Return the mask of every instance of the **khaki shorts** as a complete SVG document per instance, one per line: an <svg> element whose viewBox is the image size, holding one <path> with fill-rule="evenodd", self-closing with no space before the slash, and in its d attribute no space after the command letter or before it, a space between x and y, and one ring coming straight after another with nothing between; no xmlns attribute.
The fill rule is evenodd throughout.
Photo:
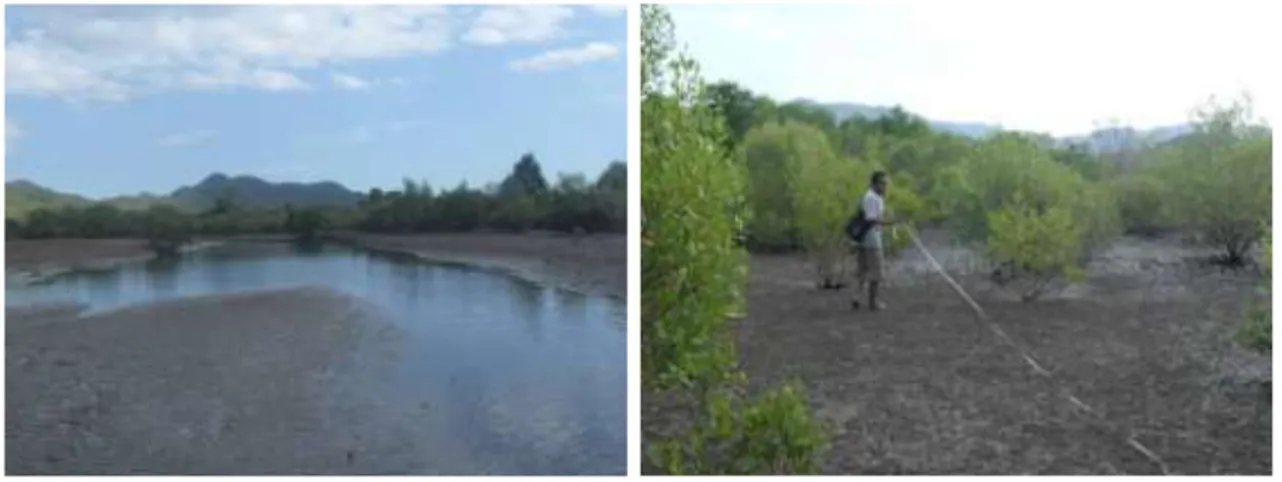
<svg viewBox="0 0 1282 482"><path fill-rule="evenodd" d="M856 247L857 263L857 273L858 277L861 282L879 282L883 280L884 276L884 257L882 249L878 248L872 248Z"/></svg>

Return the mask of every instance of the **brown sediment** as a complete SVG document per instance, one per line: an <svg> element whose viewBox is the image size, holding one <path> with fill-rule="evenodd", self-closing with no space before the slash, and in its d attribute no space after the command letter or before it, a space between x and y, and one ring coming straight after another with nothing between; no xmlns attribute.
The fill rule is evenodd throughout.
<svg viewBox="0 0 1282 482"><path fill-rule="evenodd" d="M10 240L5 242L5 271L43 272L74 269L78 267L103 267L118 263L130 262L149 259L155 256L146 240L138 239L42 239L38 240Z"/></svg>
<svg viewBox="0 0 1282 482"><path fill-rule="evenodd" d="M414 439L412 443L397 436L396 428L434 423L428 414L388 411L367 389L368 381L396 359L396 329L381 320L377 310L355 299L322 289L309 288L182 299L80 317L70 308L6 309L6 473L13 474L368 474L390 469L408 471L422 462L441 472L468 473L482 469L448 440ZM422 454L406 453L405 448L414 448Z"/></svg>
<svg viewBox="0 0 1282 482"><path fill-rule="evenodd" d="M1246 352L1231 339L1250 303L1260 301L1258 274L1224 272L1192 261L1186 248L1167 241L1124 240L1091 268L1088 282L1028 304L986 281L980 266L960 269L975 258L938 238L926 241L937 257L953 259L952 273L1004 332L1028 350L1051 375L1037 375L1016 351L975 320L973 310L939 276L931 274L920 254L910 251L891 266L891 276L881 295L890 308L876 313L850 310L851 289L838 292L814 289L813 270L796 256L753 256L750 267L748 316L737 324L740 360L755 390L796 379L805 385L817 415L831 429L831 445L823 460L823 473L834 474L1158 474L1161 468L1129 446L1128 431L1176 474L1271 474L1271 359ZM643 446L679 432L691 422L692 397L676 392L642 394ZM1090 406L1098 418L1065 401L1064 392Z"/></svg>

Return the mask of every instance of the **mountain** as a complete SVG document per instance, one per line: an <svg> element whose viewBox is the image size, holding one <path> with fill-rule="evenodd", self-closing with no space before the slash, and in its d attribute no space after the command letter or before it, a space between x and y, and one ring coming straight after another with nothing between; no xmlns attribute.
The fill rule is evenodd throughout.
<svg viewBox="0 0 1282 482"><path fill-rule="evenodd" d="M240 176L230 177L221 173L214 173L195 185L182 187L171 193L170 197L183 204L204 207L212 205L221 195L230 194L236 203L258 207L277 207L287 204L321 206L354 206L363 195L334 182L300 183L289 182L281 183L272 183L253 176Z"/></svg>
<svg viewBox="0 0 1282 482"><path fill-rule="evenodd" d="M41 208L57 208L67 206L82 206L90 204L90 200L77 195L58 192L26 180L8 181L5 185L6 211L6 217L21 219L33 210Z"/></svg>
<svg viewBox="0 0 1282 482"><path fill-rule="evenodd" d="M237 204L255 207L278 207L288 203L298 206L354 206L363 195L334 182L302 183L273 183L251 176L238 176L232 177L216 172L195 185L182 187L168 195L144 194L121 196L95 200L77 195L59 192L25 180L6 182L6 218L22 219L33 210L41 208L79 207L98 202L106 203L124 210L142 210L157 204L170 204L189 211L203 210L213 205L219 197L228 193Z"/></svg>
<svg viewBox="0 0 1282 482"><path fill-rule="evenodd" d="M1107 152L1121 150L1129 146L1162 144L1176 139L1192 132L1192 127L1186 124L1181 125L1163 126L1147 129L1138 129L1131 127L1110 127L1098 129L1084 135L1066 136L1059 139L1061 144L1074 143L1083 143L1096 152Z"/></svg>
<svg viewBox="0 0 1282 482"><path fill-rule="evenodd" d="M824 108L833 113L838 122L857 115L867 118L877 118L889 112L893 107L877 106L855 103L826 103L803 99L796 101ZM1001 126L974 122L960 122L933 120L927 119L928 124L935 130L952 133L972 138L978 138L1001 130Z"/></svg>
<svg viewBox="0 0 1282 482"><path fill-rule="evenodd" d="M1179 125L1163 126L1147 129L1137 129L1130 127L1102 128L1083 135L1065 136L1058 138L1061 144L1073 142L1084 143L1098 153L1123 148L1128 140L1142 141L1155 144L1167 142L1191 132L1192 127L1184 123ZM838 122L857 115L869 118L877 118L889 112L891 107L877 106L855 103L824 103L800 98L799 102L824 108L833 113ZM979 138L1003 130L1002 126L975 122L966 122L944 121L927 119L928 124L935 130L952 133L972 138Z"/></svg>

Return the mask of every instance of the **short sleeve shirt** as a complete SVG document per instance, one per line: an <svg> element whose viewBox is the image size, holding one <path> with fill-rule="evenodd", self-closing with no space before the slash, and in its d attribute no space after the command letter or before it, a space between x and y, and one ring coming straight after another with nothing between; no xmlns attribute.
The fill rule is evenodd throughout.
<svg viewBox="0 0 1282 482"><path fill-rule="evenodd" d="M861 205L867 220L882 220L884 213L884 198L871 189L869 189L864 196ZM869 230L865 236L863 246L869 248L882 248L882 229L879 224L875 224Z"/></svg>

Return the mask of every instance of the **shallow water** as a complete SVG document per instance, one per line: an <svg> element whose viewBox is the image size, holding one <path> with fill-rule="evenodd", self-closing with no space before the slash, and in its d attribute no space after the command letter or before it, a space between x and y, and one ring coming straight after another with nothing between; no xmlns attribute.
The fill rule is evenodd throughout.
<svg viewBox="0 0 1282 482"><path fill-rule="evenodd" d="M397 420L395 433L388 433L408 454L362 454L361 465L376 473L624 474L626 470L626 307L621 301L551 289L495 273L432 264L334 246L305 248L281 245L265 247L226 246L188 254L180 258L128 265L109 270L61 275L38 284L6 287L7 306L69 301L85 304L91 314L165 299L319 285L366 301L397 328L397 361L364 387L388 420ZM469 459L450 464L425 454L444 443Z"/></svg>

